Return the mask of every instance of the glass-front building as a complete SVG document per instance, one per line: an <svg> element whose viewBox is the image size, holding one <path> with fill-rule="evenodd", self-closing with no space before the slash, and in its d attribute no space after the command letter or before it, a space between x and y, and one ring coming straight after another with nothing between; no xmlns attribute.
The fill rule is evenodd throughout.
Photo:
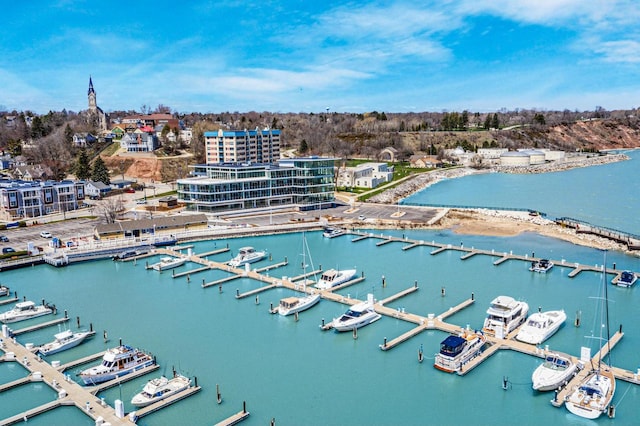
<svg viewBox="0 0 640 426"><path fill-rule="evenodd" d="M178 180L178 200L186 205L187 210L208 213L217 213L253 209L267 209L291 207L306 211L334 205L335 178L333 158L306 157L304 158L281 159L277 164L251 164L229 163L194 165L192 174L196 177Z"/></svg>

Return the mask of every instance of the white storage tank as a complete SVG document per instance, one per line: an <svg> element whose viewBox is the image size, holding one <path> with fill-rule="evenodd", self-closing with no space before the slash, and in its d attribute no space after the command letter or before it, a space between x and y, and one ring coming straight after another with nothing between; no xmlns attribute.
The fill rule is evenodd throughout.
<svg viewBox="0 0 640 426"><path fill-rule="evenodd" d="M515 151L509 151L500 155L500 164L503 166L514 166L518 167L525 166L530 166L530 158L529 154L525 152Z"/></svg>

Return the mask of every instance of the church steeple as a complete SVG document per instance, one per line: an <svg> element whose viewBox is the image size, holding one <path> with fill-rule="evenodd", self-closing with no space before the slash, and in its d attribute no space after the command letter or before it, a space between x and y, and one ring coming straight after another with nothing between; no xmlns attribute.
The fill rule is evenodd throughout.
<svg viewBox="0 0 640 426"><path fill-rule="evenodd" d="M93 85L91 76L90 75L88 94L88 108L90 112L96 112L97 110L97 105L96 94Z"/></svg>

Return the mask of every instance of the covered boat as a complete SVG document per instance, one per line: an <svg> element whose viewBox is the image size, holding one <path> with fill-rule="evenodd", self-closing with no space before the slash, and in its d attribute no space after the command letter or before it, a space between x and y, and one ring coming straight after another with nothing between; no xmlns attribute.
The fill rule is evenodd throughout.
<svg viewBox="0 0 640 426"><path fill-rule="evenodd" d="M191 379L179 374L174 374L173 378L169 379L163 376L151 380L146 384L141 392L140 392L132 397L131 404L139 408L144 407L178 393L187 389L191 386Z"/></svg>
<svg viewBox="0 0 640 426"><path fill-rule="evenodd" d="M352 306L343 315L338 318L336 318L329 324L338 332L350 331L364 326L376 321L382 317L374 309L374 303L373 294L369 294L367 301L356 304Z"/></svg>
<svg viewBox="0 0 640 426"><path fill-rule="evenodd" d="M573 361L570 356L558 353L549 353L542 364L535 369L532 375L532 386L534 390L541 391L549 391L557 389L562 386L572 378L579 371L579 364Z"/></svg>
<svg viewBox="0 0 640 426"><path fill-rule="evenodd" d="M481 353L482 348L486 341L486 338L482 332L465 329L459 335L450 335L441 342L439 353L435 355L434 367L439 370L451 373L461 371L462 366Z"/></svg>
<svg viewBox="0 0 640 426"><path fill-rule="evenodd" d="M348 281L356 275L356 269L342 270L330 269L322 273L322 274L316 285L316 288L325 290L342 284Z"/></svg>
<svg viewBox="0 0 640 426"><path fill-rule="evenodd" d="M332 238L340 236L345 234L346 233L345 229L341 228L338 228L328 227L324 229L323 233L323 237L328 238Z"/></svg>
<svg viewBox="0 0 640 426"><path fill-rule="evenodd" d="M266 251L258 251L251 247L241 247L238 253L232 260L228 262L228 266L237 267L247 264L253 263L261 260L266 257Z"/></svg>
<svg viewBox="0 0 640 426"><path fill-rule="evenodd" d="M53 313L55 308L46 304L37 305L32 301L23 301L15 304L14 308L1 314L0 315L0 321L4 323L11 323L29 319Z"/></svg>
<svg viewBox="0 0 640 426"><path fill-rule="evenodd" d="M73 333L71 330L66 330L54 335L54 341L45 344L39 347L38 352L44 356L50 355L72 348L79 345L87 338L95 334L93 331L86 331Z"/></svg>
<svg viewBox="0 0 640 426"><path fill-rule="evenodd" d="M93 385L107 381L155 364L155 360L151 355L127 345L121 345L117 347L108 349L103 356L102 363L98 365L84 370L79 374L85 385Z"/></svg>
<svg viewBox="0 0 640 426"><path fill-rule="evenodd" d="M161 271L175 268L183 265L187 262L185 258L177 257L172 257L168 256L167 257L163 257L160 261L152 265L153 270Z"/></svg>
<svg viewBox="0 0 640 426"><path fill-rule="evenodd" d="M623 287L630 287L634 285L637 280L637 275L631 271L626 270L621 272L620 276L612 281L612 283L618 286Z"/></svg>
<svg viewBox="0 0 640 426"><path fill-rule="evenodd" d="M532 262L530 267L529 270L533 272L544 273L548 272L554 265L550 260L546 259L540 259L540 260Z"/></svg>
<svg viewBox="0 0 640 426"><path fill-rule="evenodd" d="M554 311L538 312L533 314L529 317L516 336L516 339L523 342L537 345L543 342L554 334L566 320L566 313L562 310L556 310Z"/></svg>
<svg viewBox="0 0 640 426"><path fill-rule="evenodd" d="M319 302L321 297L319 293L315 294L309 294L305 296L301 297L290 297L281 299L279 304L276 309L279 314L283 316L291 315L305 310L310 308Z"/></svg>
<svg viewBox="0 0 640 426"><path fill-rule="evenodd" d="M509 296L499 296L492 301L491 305L487 311L487 314L482 331L487 334L500 338L506 338L509 333L514 330L526 320L529 307L526 302L518 301Z"/></svg>

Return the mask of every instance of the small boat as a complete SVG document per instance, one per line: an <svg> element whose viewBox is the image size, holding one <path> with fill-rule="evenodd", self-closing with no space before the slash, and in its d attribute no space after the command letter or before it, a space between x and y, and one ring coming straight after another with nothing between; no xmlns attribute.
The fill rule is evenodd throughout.
<svg viewBox="0 0 640 426"><path fill-rule="evenodd" d="M344 229L340 228L326 227L323 232L323 237L328 238L332 238L340 236L346 234L346 232Z"/></svg>
<svg viewBox="0 0 640 426"><path fill-rule="evenodd" d="M11 323L29 319L53 313L54 307L45 304L37 305L31 301L24 301L15 304L14 308L1 314L0 315L0 321L4 323Z"/></svg>
<svg viewBox="0 0 640 426"><path fill-rule="evenodd" d="M151 355L127 345L121 345L117 347L108 349L103 356L102 363L98 365L84 370L79 374L85 385L93 385L107 381L155 364L155 360Z"/></svg>
<svg viewBox="0 0 640 426"><path fill-rule="evenodd" d="M3 297L9 295L10 290L9 287L2 285L0 285L0 297Z"/></svg>
<svg viewBox="0 0 640 426"><path fill-rule="evenodd" d="M153 270L161 271L175 268L184 265L186 262L186 258L176 257L172 257L168 256L166 257L162 257L160 261L152 265Z"/></svg>
<svg viewBox="0 0 640 426"><path fill-rule="evenodd" d="M319 302L321 297L319 293L315 294L311 294L301 297L290 297L281 299L279 304L276 309L279 314L283 316L291 315L305 310L310 308Z"/></svg>
<svg viewBox="0 0 640 426"><path fill-rule="evenodd" d="M171 396L187 389L191 386L191 379L179 374L174 374L173 378L169 379L163 376L150 380L144 387L142 391L133 396L131 403L133 406L141 408Z"/></svg>
<svg viewBox="0 0 640 426"><path fill-rule="evenodd" d="M369 294L367 301L356 304L350 307L343 315L338 318L335 318L330 324L332 328L339 332L350 331L367 325L376 321L381 318L381 315L374 310L374 303L373 294Z"/></svg>
<svg viewBox="0 0 640 426"><path fill-rule="evenodd" d="M238 267L247 264L253 263L261 260L265 258L267 254L266 251L257 251L252 247L243 247L239 249L238 254L231 260L227 264L233 267Z"/></svg>
<svg viewBox="0 0 640 426"><path fill-rule="evenodd" d="M612 283L614 284L621 287L630 287L634 285L637 280L637 276L634 272L626 270L620 274L616 282L615 277Z"/></svg>
<svg viewBox="0 0 640 426"><path fill-rule="evenodd" d="M116 261L121 261L145 254L146 254L150 251L147 249L135 249L131 250L126 250L119 253L114 256L113 255L113 260Z"/></svg>
<svg viewBox="0 0 640 426"><path fill-rule="evenodd" d="M548 272L554 265L550 260L546 259L541 259L537 261L533 261L529 270L533 272L544 273Z"/></svg>
<svg viewBox="0 0 640 426"><path fill-rule="evenodd" d="M554 311L538 312L533 314L529 317L516 336L516 339L523 342L536 345L541 343L553 335L567 319L566 313L562 310L556 310Z"/></svg>
<svg viewBox="0 0 640 426"><path fill-rule="evenodd" d="M558 353L549 353L542 364L535 369L532 375L532 386L534 390L541 391L551 391L557 389L562 386L572 378L579 371L579 364L573 362L570 356Z"/></svg>
<svg viewBox="0 0 640 426"><path fill-rule="evenodd" d="M509 333L514 330L526 320L529 307L526 302L518 301L509 296L499 296L492 301L491 305L487 311L487 318L485 319L482 331L487 334L500 338L506 338Z"/></svg>
<svg viewBox="0 0 640 426"><path fill-rule="evenodd" d="M79 345L87 338L95 334L93 331L86 331L73 333L71 330L66 330L54 335L54 341L45 344L39 347L38 352L44 356L50 355L72 348Z"/></svg>
<svg viewBox="0 0 640 426"><path fill-rule="evenodd" d="M462 333L455 335L450 335L441 342L439 353L435 355L434 367L439 370L451 373L460 371L463 365L480 354L482 348L486 341L485 335L479 331L473 331L469 329L463 329Z"/></svg>
<svg viewBox="0 0 640 426"><path fill-rule="evenodd" d="M316 288L325 290L342 284L348 281L355 276L357 271L354 269L347 270L343 270L329 269L322 274L316 285Z"/></svg>

